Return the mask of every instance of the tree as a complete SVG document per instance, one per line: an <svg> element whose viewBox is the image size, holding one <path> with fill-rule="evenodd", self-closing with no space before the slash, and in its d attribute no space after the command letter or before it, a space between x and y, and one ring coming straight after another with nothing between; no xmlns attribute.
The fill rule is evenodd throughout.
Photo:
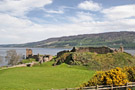
<svg viewBox="0 0 135 90"><path fill-rule="evenodd" d="M8 65L14 65L18 64L18 63L21 59L21 55L18 55L16 51L17 50L9 50L7 51L6 60L8 61Z"/></svg>

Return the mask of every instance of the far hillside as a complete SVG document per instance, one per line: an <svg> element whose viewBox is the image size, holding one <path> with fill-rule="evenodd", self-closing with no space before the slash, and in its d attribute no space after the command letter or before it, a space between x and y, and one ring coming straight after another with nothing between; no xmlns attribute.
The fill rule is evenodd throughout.
<svg viewBox="0 0 135 90"><path fill-rule="evenodd" d="M42 41L29 43L23 44L5 45L1 45L1 47L42 47L42 48L46 47L51 48L64 47L68 48L66 47L81 46L107 46L117 48L121 45L123 45L125 49L135 49L135 32L130 32L125 31L121 32L111 32L95 34L87 34L72 36L67 36L55 38L50 38Z"/></svg>

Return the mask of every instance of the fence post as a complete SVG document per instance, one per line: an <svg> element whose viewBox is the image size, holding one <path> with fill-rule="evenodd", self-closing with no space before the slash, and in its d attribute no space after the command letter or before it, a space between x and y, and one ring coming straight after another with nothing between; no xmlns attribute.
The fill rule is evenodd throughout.
<svg viewBox="0 0 135 90"><path fill-rule="evenodd" d="M98 90L98 84L96 87L96 90Z"/></svg>
<svg viewBox="0 0 135 90"><path fill-rule="evenodd" d="M113 90L113 83L111 86L111 90Z"/></svg>
<svg viewBox="0 0 135 90"><path fill-rule="evenodd" d="M128 90L128 83L126 83L126 90Z"/></svg>

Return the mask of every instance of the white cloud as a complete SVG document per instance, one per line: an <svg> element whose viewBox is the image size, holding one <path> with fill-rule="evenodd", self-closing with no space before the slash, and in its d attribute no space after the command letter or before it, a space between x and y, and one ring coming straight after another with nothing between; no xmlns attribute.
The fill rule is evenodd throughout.
<svg viewBox="0 0 135 90"><path fill-rule="evenodd" d="M121 19L126 18L135 17L135 4L133 5L128 5L118 6L112 7L108 9L105 9L101 12L105 14L105 18L106 17L113 20L117 19Z"/></svg>
<svg viewBox="0 0 135 90"><path fill-rule="evenodd" d="M27 20L28 19L23 19L14 17L7 14L1 14L0 12L0 28L7 27L5 28L12 27L17 27L15 28L19 27L17 28L22 27L22 28L25 27L27 25L31 26L32 25L31 21Z"/></svg>
<svg viewBox="0 0 135 90"><path fill-rule="evenodd" d="M63 14L66 8L67 9L74 9L71 7L63 6L59 6L61 7L57 7L59 8L54 10L52 9L48 9L42 8L43 11L51 14Z"/></svg>
<svg viewBox="0 0 135 90"><path fill-rule="evenodd" d="M45 14L44 17L53 17L53 15L47 14Z"/></svg>
<svg viewBox="0 0 135 90"><path fill-rule="evenodd" d="M34 35L39 32L40 34L43 30L43 27L30 21L30 20L18 18L12 16L7 14L0 14L0 32L1 30L0 35L0 37L3 38L4 38L4 42L7 43L12 43L10 42L15 43L21 42L20 43L27 41L27 40L30 41L32 40L33 42L32 38L34 37L30 37ZM33 35L31 35L32 33ZM35 39L36 41L36 38Z"/></svg>
<svg viewBox="0 0 135 90"><path fill-rule="evenodd" d="M78 8L85 10L96 11L97 11L101 10L102 6L99 4L92 1L85 1L81 3L78 5Z"/></svg>
<svg viewBox="0 0 135 90"><path fill-rule="evenodd" d="M59 14L63 14L65 12L62 10L44 10L45 12L50 13Z"/></svg>
<svg viewBox="0 0 135 90"><path fill-rule="evenodd" d="M52 2L52 0L1 0L0 3L0 12L9 14L15 16L23 16L29 11L36 8L41 8L48 4L51 4Z"/></svg>
<svg viewBox="0 0 135 90"><path fill-rule="evenodd" d="M69 17L69 21L70 20L75 23L80 23L81 22L82 23L89 22L94 20L93 15L91 13L79 12L77 14L76 12L76 17Z"/></svg>

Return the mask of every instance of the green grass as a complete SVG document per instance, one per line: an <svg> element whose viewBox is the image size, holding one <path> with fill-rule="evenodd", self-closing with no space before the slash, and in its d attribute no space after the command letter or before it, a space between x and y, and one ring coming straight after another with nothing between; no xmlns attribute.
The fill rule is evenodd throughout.
<svg viewBox="0 0 135 90"><path fill-rule="evenodd" d="M0 90L34 90L47 90L52 88L56 89L65 88L72 88L77 87L81 84L88 81L93 75L95 72L96 71L91 71L86 69L85 67L81 66L71 66L64 64L57 66L52 66L50 65L54 62L48 62L50 63L46 63L40 66L28 67L14 68L5 70L1 70L0 73Z"/></svg>
<svg viewBox="0 0 135 90"><path fill-rule="evenodd" d="M32 58L28 58L30 59L24 59L20 62L25 63L30 63L34 61L35 63L36 61L36 60Z"/></svg>

